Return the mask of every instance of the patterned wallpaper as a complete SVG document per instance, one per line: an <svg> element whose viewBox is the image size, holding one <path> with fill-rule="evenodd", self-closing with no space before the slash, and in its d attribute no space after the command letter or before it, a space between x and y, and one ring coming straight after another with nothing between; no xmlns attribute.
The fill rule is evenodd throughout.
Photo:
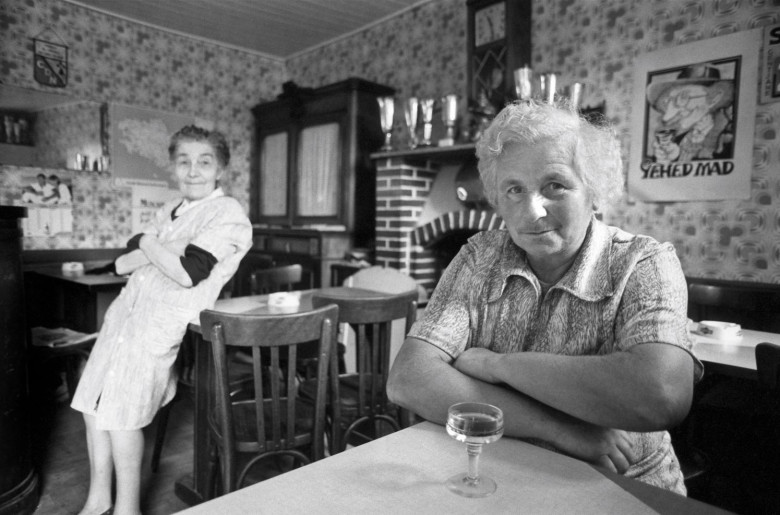
<svg viewBox="0 0 780 515"><path fill-rule="evenodd" d="M466 6L464 0L434 0L354 35L280 63L259 56L152 29L110 17L58 0L4 0L0 7L0 76L9 84L36 87L29 71L31 38L50 23L71 48L70 94L97 101L117 102L211 118L227 133L236 152L232 173L234 195L247 204L252 105L275 97L288 77L302 86L315 87L356 76L395 87L399 98L466 93ZM627 158L631 115L633 57L641 53L780 22L780 0L534 0L533 27L533 68L554 71L589 82L584 104L593 105L605 100L607 116L621 133ZM621 201L605 215L608 222L676 244L686 274L693 276L780 283L780 103L757 106L751 199L742 201L655 203ZM25 247L90 246L120 246L119 238L97 238L86 235L108 225L119 235L126 220L103 221L105 213L93 206L71 242L25 242ZM104 198L107 205L121 205L123 193L108 191L84 202ZM0 191L14 172L1 168Z"/></svg>
<svg viewBox="0 0 780 515"><path fill-rule="evenodd" d="M34 89L47 89L34 81L32 75L32 38L47 30L45 39L61 38L69 48L69 75L67 88L53 91L79 99L123 104L194 116L213 121L216 128L226 133L232 152L229 190L248 209L248 186L253 122L250 108L260 102L275 98L286 78L284 63L257 54L167 32L113 17L60 0L1 0L0 5L0 78L4 83ZM104 177L86 178L79 172L57 170L60 175L72 179L75 189L83 194L74 194L74 231L72 236L25 238L23 244L26 249L111 247L123 247L131 229L131 218L123 214L129 193ZM14 198L20 172L13 167L0 166L0 200Z"/></svg>

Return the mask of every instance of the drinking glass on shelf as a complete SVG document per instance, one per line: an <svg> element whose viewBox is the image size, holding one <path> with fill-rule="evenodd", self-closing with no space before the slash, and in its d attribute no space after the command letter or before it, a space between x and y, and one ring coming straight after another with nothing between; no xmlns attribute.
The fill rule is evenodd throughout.
<svg viewBox="0 0 780 515"><path fill-rule="evenodd" d="M406 124L409 131L409 146L412 150L417 147L418 141L416 130L417 126L418 104L418 99L415 97L408 98L404 104L404 112Z"/></svg>
<svg viewBox="0 0 780 515"><path fill-rule="evenodd" d="M393 127L394 109L394 98L390 96L386 97L378 97L377 99L380 109L380 121L382 130L385 134L385 142L381 149L383 151L388 151L392 150L391 140Z"/></svg>
<svg viewBox="0 0 780 515"><path fill-rule="evenodd" d="M526 101L531 99L533 86L532 82L533 76L533 72L531 68L527 66L526 65L513 71L516 95L518 100Z"/></svg>
<svg viewBox="0 0 780 515"><path fill-rule="evenodd" d="M557 75L554 73L545 73L540 75L539 76L539 92L542 101L549 104L554 104L556 89Z"/></svg>
<svg viewBox="0 0 780 515"><path fill-rule="evenodd" d="M423 123L423 140L420 144L424 146L430 146L431 144L432 127L433 115L434 99L424 99L420 101Z"/></svg>
<svg viewBox="0 0 780 515"><path fill-rule="evenodd" d="M458 441L466 443L468 456L468 472L454 475L447 480L446 484L449 489L459 495L466 497L484 497L492 494L496 490L497 486L494 480L488 477L480 475L478 470L480 453L483 445L497 441L503 434L503 413L501 409L486 403L465 402L452 405L448 410L446 429L449 435Z"/></svg>

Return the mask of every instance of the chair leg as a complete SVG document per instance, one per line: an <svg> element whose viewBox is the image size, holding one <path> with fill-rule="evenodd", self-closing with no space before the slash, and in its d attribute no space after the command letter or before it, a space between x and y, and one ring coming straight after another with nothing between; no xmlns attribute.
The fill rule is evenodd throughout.
<svg viewBox="0 0 780 515"><path fill-rule="evenodd" d="M155 441L151 461L151 466L152 472L157 472L159 467L159 463L164 442L171 410L176 398L175 398L170 402L161 408L157 416L157 424L155 436Z"/></svg>

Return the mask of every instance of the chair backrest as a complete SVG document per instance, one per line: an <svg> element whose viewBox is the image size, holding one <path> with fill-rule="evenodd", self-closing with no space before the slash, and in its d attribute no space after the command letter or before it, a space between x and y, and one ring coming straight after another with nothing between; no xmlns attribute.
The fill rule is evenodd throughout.
<svg viewBox="0 0 780 515"><path fill-rule="evenodd" d="M282 291L292 291L296 285L302 281L302 276L303 270L301 265L297 264L273 267L255 271L252 275L251 280L251 286L252 294L267 294Z"/></svg>
<svg viewBox="0 0 780 515"><path fill-rule="evenodd" d="M739 323L743 328L771 332L780 332L780 319L777 315L780 310L780 285L708 279L688 278L688 316L695 321L712 320Z"/></svg>
<svg viewBox="0 0 780 515"><path fill-rule="evenodd" d="M211 310L202 310L200 317L203 339L211 342L214 365L210 379L214 395L209 413L209 425L222 437L224 455L228 461L226 467L233 471L233 453L224 449L236 449L240 451L258 453L288 449L308 445L312 447L312 461L324 457L324 434L326 410L326 399L331 355L335 350L339 307L331 304L307 312L291 314L257 315L229 314ZM297 399L296 367L286 365L295 362L299 345L313 341L319 341L316 393L314 397L314 415L310 428L304 431L294 423L301 404ZM227 346L251 349L254 390L253 398L240 401L231 400L227 352ZM255 403L254 440L246 442L236 442L234 429L237 422L233 420L231 402ZM331 388L337 384L337 378L331 376Z"/></svg>
<svg viewBox="0 0 780 515"><path fill-rule="evenodd" d="M271 268L274 264L273 258L269 255L256 253L249 251L242 259L236 272L223 290L223 292L229 292L229 297L236 297L252 295L251 280L254 273L260 270Z"/></svg>
<svg viewBox="0 0 780 515"><path fill-rule="evenodd" d="M329 295L327 289L313 293L312 304L316 307L335 303L339 308L339 322L348 323L354 330L356 337L356 363L358 398L358 416L363 416L368 413L381 414L387 411L386 385L390 367L390 350L392 322L399 319L405 320L405 332L409 331L416 317L417 303L417 292L413 291L370 298L352 299L337 295Z"/></svg>
<svg viewBox="0 0 780 515"><path fill-rule="evenodd" d="M780 386L780 345L767 342L762 342L757 345L755 349L755 353L759 383L771 390L777 390Z"/></svg>

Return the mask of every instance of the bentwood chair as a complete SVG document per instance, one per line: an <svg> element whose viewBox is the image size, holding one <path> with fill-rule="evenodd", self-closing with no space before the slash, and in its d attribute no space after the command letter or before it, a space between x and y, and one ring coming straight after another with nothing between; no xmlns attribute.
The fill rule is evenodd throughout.
<svg viewBox="0 0 780 515"><path fill-rule="evenodd" d="M292 291L302 280L302 266L298 264L277 266L254 271L251 276L251 292L253 295L262 294L268 294L283 291Z"/></svg>
<svg viewBox="0 0 780 515"><path fill-rule="evenodd" d="M206 309L200 315L203 338L211 343L214 365L209 382L211 395L208 423L212 444L208 483L213 485L218 474L221 478L221 493L225 494L242 487L255 465L272 457L287 456L292 458L293 466L305 465L324 457L326 412L326 397L331 357L335 347L339 307L329 304L307 312L290 314L258 315L228 314ZM286 367L283 363L295 363L300 344L312 341L318 341L318 366L315 379L314 396L310 399L302 399L296 394L298 386L295 367ZM230 374L227 350L230 346L251 350L253 385L252 396L238 400L231 396ZM337 389L336 378L331 376L330 387ZM240 455L247 457L239 468Z"/></svg>
<svg viewBox="0 0 780 515"><path fill-rule="evenodd" d="M356 372L340 374L338 396L331 398L330 406L331 426L331 454L345 450L347 443L358 444L371 440L380 434L384 426L396 431L400 428L399 421L400 416L399 409L390 403L386 394L386 385L390 367L390 346L392 322L399 319L404 320L407 333L416 317L417 291L392 295L378 293L376 298L349 298L327 290L314 292L312 299L313 306L336 304L339 308L339 322L348 324L354 330L356 349ZM302 395L311 396L311 382L306 382L301 387Z"/></svg>
<svg viewBox="0 0 780 515"><path fill-rule="evenodd" d="M274 262L271 256L250 251L243 257L235 274L225 286L223 290L224 297L236 297L252 295L252 280L253 274L260 270L268 269L274 267Z"/></svg>

